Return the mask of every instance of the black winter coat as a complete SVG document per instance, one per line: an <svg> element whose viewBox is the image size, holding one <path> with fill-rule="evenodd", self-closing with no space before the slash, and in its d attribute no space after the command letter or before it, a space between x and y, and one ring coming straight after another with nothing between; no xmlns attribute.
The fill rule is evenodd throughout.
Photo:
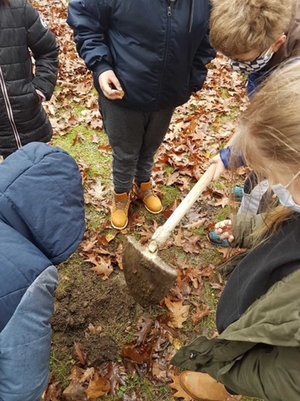
<svg viewBox="0 0 300 401"><path fill-rule="evenodd" d="M52 136L52 127L48 117L42 105L40 96L36 93L37 89L48 101L51 97L56 83L58 68L58 53L59 47L54 36L45 24L38 13L27 0L10 0L7 5L0 5L0 111L0 154L5 157L27 143L34 141L48 142ZM32 61L31 52L35 63L35 72Z"/></svg>
<svg viewBox="0 0 300 401"><path fill-rule="evenodd" d="M85 61L87 68L94 72L95 87L100 91L98 80L99 75L105 71L113 69L125 93L124 98L117 103L121 106L141 111L150 112L160 109L172 108L184 103L188 100L192 92L201 89L207 73L206 65L214 58L215 52L209 44L208 33L208 24L210 13L210 4L209 0L74 0L70 0L67 21L74 31L74 36L78 53Z"/></svg>

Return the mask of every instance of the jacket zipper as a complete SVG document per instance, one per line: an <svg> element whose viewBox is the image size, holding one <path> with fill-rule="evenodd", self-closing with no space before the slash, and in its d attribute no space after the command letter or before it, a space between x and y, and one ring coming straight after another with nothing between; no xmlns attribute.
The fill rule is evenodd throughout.
<svg viewBox="0 0 300 401"><path fill-rule="evenodd" d="M172 14L172 3L176 2L174 1L176 0L168 0L167 12L167 16L170 17Z"/></svg>
<svg viewBox="0 0 300 401"><path fill-rule="evenodd" d="M0 68L0 87L2 92L5 105L8 116L8 119L12 129L15 139L18 148L22 148L22 145L18 131L14 120L13 113L6 87L4 78L1 66Z"/></svg>
<svg viewBox="0 0 300 401"><path fill-rule="evenodd" d="M165 71L166 67L169 50L170 31L170 27L172 12L172 3L173 3L177 0L167 0L167 25L166 44L166 49L165 53L164 62L163 68L161 76L160 83L157 100L156 104L158 104L160 96L161 96L161 89L164 78Z"/></svg>

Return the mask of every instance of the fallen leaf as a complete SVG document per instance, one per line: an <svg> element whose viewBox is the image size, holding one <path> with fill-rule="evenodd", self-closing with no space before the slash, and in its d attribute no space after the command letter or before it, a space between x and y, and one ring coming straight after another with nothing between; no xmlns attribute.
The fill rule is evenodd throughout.
<svg viewBox="0 0 300 401"><path fill-rule="evenodd" d="M95 327L91 322L88 327L89 331L93 334L97 334L101 332L102 331L102 327L100 326Z"/></svg>
<svg viewBox="0 0 300 401"><path fill-rule="evenodd" d="M127 358L134 362L138 364L149 363L152 353L152 346L149 344L143 345L139 347L138 347L134 344L123 344L122 348L121 349L121 355L123 358Z"/></svg>
<svg viewBox="0 0 300 401"><path fill-rule="evenodd" d="M49 385L44 393L43 397L42 398L43 401L59 401L57 397L58 390L58 386L59 382L54 382Z"/></svg>
<svg viewBox="0 0 300 401"><path fill-rule="evenodd" d="M85 386L81 383L70 383L68 387L63 391L63 395L67 401L87 401L88 399L85 393Z"/></svg>
<svg viewBox="0 0 300 401"><path fill-rule="evenodd" d="M74 354L82 365L86 365L86 356L84 352L83 348L81 344L77 342L74 342L73 348Z"/></svg>
<svg viewBox="0 0 300 401"><path fill-rule="evenodd" d="M143 321L139 322L137 325L140 330L138 332L134 333L134 336L137 337L137 345L139 345L146 342L146 338L153 323L153 320L151 319L143 319Z"/></svg>
<svg viewBox="0 0 300 401"><path fill-rule="evenodd" d="M108 371L106 375L105 376L109 381L111 386L110 391L110 395L115 395L120 385L125 385L126 379L126 372L124 367L122 364L114 362L110 362L107 367Z"/></svg>
<svg viewBox="0 0 300 401"><path fill-rule="evenodd" d="M199 321L203 319L204 317L209 315L210 310L208 306L207 305L202 303L201 306L201 310L198 303L194 302L193 303L195 307L195 308L193 311L191 318L194 326L199 323Z"/></svg>
<svg viewBox="0 0 300 401"><path fill-rule="evenodd" d="M166 369L162 369L160 366L160 364L157 360L153 362L152 369L152 373L157 379L162 380L166 378L166 373L167 375Z"/></svg>
<svg viewBox="0 0 300 401"><path fill-rule="evenodd" d="M95 372L95 368L93 367L89 368L87 368L83 373L80 379L80 383L84 383L85 381L89 381L93 376Z"/></svg>
<svg viewBox="0 0 300 401"><path fill-rule="evenodd" d="M106 262L104 258L100 257L89 257L87 260L94 264L95 266L90 269L94 271L99 275L101 276L102 280L106 280L110 276L113 271L113 267L111 266L111 262Z"/></svg>
<svg viewBox="0 0 300 401"><path fill-rule="evenodd" d="M85 392L88 398L91 399L95 399L102 396L107 394L110 389L110 385L108 380L104 377L99 377L98 373L99 372L95 371L94 378L90 380L88 387Z"/></svg>
<svg viewBox="0 0 300 401"><path fill-rule="evenodd" d="M171 301L167 298L165 298L164 301L167 307L170 312L171 320L172 325L177 328L182 328L183 323L187 320L190 307L190 305L183 305L181 301L177 301L173 302Z"/></svg>

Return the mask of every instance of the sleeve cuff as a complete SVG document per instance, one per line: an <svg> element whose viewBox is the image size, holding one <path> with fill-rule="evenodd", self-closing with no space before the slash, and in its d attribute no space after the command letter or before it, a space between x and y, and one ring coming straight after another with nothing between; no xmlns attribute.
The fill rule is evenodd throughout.
<svg viewBox="0 0 300 401"><path fill-rule="evenodd" d="M99 75L108 70L113 70L113 68L107 63L105 63L101 62L100 64L96 65L93 69L94 76L98 78L99 76Z"/></svg>
<svg viewBox="0 0 300 401"><path fill-rule="evenodd" d="M231 156L231 147L229 146L220 150L220 157L224 165L227 170L229 169L229 164ZM234 168L237 168L242 166L245 165L245 161L241 153L239 153L234 159Z"/></svg>
<svg viewBox="0 0 300 401"><path fill-rule="evenodd" d="M220 157L226 169L228 169L229 165L229 162L231 154L231 147L227 146L229 147L224 148L220 150Z"/></svg>

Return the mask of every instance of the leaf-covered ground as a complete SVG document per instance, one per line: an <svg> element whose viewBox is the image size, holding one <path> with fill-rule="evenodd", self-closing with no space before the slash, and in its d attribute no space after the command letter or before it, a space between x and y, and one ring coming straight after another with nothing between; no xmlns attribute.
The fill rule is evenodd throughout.
<svg viewBox="0 0 300 401"><path fill-rule="evenodd" d="M87 229L81 246L66 262L58 266L60 282L56 293L51 361L51 378L44 396L45 401L113 400L126 401L190 399L178 384L178 371L170 365L170 359L179 348L201 334L212 336L217 334L214 321L216 305L225 283L215 267L227 257L227 250L212 247L205 237L216 222L228 217L228 195L231 177L225 176L207 188L159 251L160 258L177 271L177 282L159 305L143 308L134 301L126 284L122 269L122 251L125 236L133 236L142 244L146 245L156 229L163 224L208 166L208 161L228 140L234 129L234 121L247 104L244 81L240 76L229 70L225 60L220 55L211 63L205 87L175 112L167 135L157 154L153 177L165 209L159 216L149 215L138 200L133 199L128 228L120 232L111 229L109 219L111 199L111 153L98 110L97 95L92 85L91 75L76 54L71 32L66 23L67 2L63 0L43 1L32 3L38 8L60 43L60 68L58 82L54 96L45 106L51 118L55 133L52 143L65 149L75 158L80 168L84 185ZM241 170L236 181L242 181L246 171Z"/></svg>

